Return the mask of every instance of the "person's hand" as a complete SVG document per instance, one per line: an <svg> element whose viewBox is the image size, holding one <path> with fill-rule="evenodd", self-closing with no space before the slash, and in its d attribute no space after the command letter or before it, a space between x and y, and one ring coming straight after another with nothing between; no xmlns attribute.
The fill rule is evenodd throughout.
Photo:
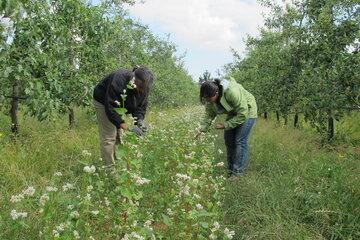
<svg viewBox="0 0 360 240"><path fill-rule="evenodd" d="M215 125L215 128L218 129L225 129L225 125L223 123L219 123Z"/></svg>
<svg viewBox="0 0 360 240"><path fill-rule="evenodd" d="M141 119L139 119L138 121L137 119L136 125L144 132L148 131L149 129L148 125L144 123L145 122Z"/></svg>
<svg viewBox="0 0 360 240"><path fill-rule="evenodd" d="M138 126L135 126L133 127L128 130L136 134L137 137L139 137L143 136L144 133L143 132Z"/></svg>
<svg viewBox="0 0 360 240"><path fill-rule="evenodd" d="M128 128L128 127L125 123L121 123L120 126L121 129L127 130Z"/></svg>

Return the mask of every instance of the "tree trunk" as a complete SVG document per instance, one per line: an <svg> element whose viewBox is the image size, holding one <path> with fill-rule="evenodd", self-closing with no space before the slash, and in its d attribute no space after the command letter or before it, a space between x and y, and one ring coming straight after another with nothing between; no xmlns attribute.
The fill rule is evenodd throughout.
<svg viewBox="0 0 360 240"><path fill-rule="evenodd" d="M284 125L286 126L288 123L288 116L286 114L284 117Z"/></svg>
<svg viewBox="0 0 360 240"><path fill-rule="evenodd" d="M277 122L280 122L280 115L278 111L276 111Z"/></svg>
<svg viewBox="0 0 360 240"><path fill-rule="evenodd" d="M264 119L268 120L266 119L268 119L268 115L267 112L264 112Z"/></svg>
<svg viewBox="0 0 360 240"><path fill-rule="evenodd" d="M331 111L329 111L328 116L328 133L327 131L328 137L328 141L331 141L333 139L334 135L334 120L332 116Z"/></svg>
<svg viewBox="0 0 360 240"><path fill-rule="evenodd" d="M75 123L75 116L74 109L70 107L68 108L69 112L69 127L72 128L74 127Z"/></svg>
<svg viewBox="0 0 360 240"><path fill-rule="evenodd" d="M298 126L299 119L299 115L297 114L295 114L294 119L294 128L297 128Z"/></svg>
<svg viewBox="0 0 360 240"><path fill-rule="evenodd" d="M10 113L11 121L11 129L12 133L17 134L19 129L18 122L18 115L17 117L19 102L19 90L18 81L16 80L13 85L13 89L11 105Z"/></svg>

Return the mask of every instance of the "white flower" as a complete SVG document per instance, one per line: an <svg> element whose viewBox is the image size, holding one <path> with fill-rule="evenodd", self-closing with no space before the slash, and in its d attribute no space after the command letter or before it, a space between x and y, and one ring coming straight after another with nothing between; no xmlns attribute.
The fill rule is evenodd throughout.
<svg viewBox="0 0 360 240"><path fill-rule="evenodd" d="M75 239L80 239L80 236L78 231L74 230L73 233Z"/></svg>
<svg viewBox="0 0 360 240"><path fill-rule="evenodd" d="M65 225L66 224L62 223L60 225L56 227L57 231L59 231L60 232L65 230Z"/></svg>
<svg viewBox="0 0 360 240"><path fill-rule="evenodd" d="M65 192L69 190L74 189L74 185L69 183L66 183L66 184L62 186L63 191Z"/></svg>
<svg viewBox="0 0 360 240"><path fill-rule="evenodd" d="M223 167L224 166L224 162L220 162L215 165L218 167Z"/></svg>
<svg viewBox="0 0 360 240"><path fill-rule="evenodd" d="M200 210L204 209L202 208L204 207L200 204L196 204L196 208Z"/></svg>
<svg viewBox="0 0 360 240"><path fill-rule="evenodd" d="M74 205L69 205L68 204L67 209L71 210L74 209Z"/></svg>
<svg viewBox="0 0 360 240"><path fill-rule="evenodd" d="M92 213L92 214L96 216L97 215L99 214L99 210L94 210L90 212Z"/></svg>
<svg viewBox="0 0 360 240"><path fill-rule="evenodd" d="M93 186L91 185L90 184L87 188L87 191L90 192L93 190Z"/></svg>
<svg viewBox="0 0 360 240"><path fill-rule="evenodd" d="M180 191L180 195L184 194L185 195L189 195L190 193L189 194L190 187L188 185L184 186L184 188Z"/></svg>
<svg viewBox="0 0 360 240"><path fill-rule="evenodd" d="M58 238L60 235L58 231L57 230L53 230L53 236L56 238Z"/></svg>
<svg viewBox="0 0 360 240"><path fill-rule="evenodd" d="M56 172L55 171L54 176L62 176L62 173L60 172Z"/></svg>
<svg viewBox="0 0 360 240"><path fill-rule="evenodd" d="M73 63L74 68L77 70L79 70L80 66L80 62L79 58L74 58Z"/></svg>
<svg viewBox="0 0 360 240"><path fill-rule="evenodd" d="M134 177L136 184L137 185L142 185L150 183L150 180L145 178L141 178L140 176L136 175Z"/></svg>
<svg viewBox="0 0 360 240"><path fill-rule="evenodd" d="M167 208L167 211L168 215L172 216L174 214L172 210L169 208Z"/></svg>
<svg viewBox="0 0 360 240"><path fill-rule="evenodd" d="M41 206L44 206L49 199L49 196L47 194L43 194L40 198L40 200L39 201Z"/></svg>
<svg viewBox="0 0 360 240"><path fill-rule="evenodd" d="M96 169L94 165L89 166L91 167L87 166L85 166L83 170L87 173L94 173Z"/></svg>
<svg viewBox="0 0 360 240"><path fill-rule="evenodd" d="M221 154L223 154L223 151L220 149L218 149L218 153Z"/></svg>
<svg viewBox="0 0 360 240"><path fill-rule="evenodd" d="M12 195L10 201L11 203L15 203L19 202L24 199L24 195L22 194L18 194L20 195Z"/></svg>
<svg viewBox="0 0 360 240"><path fill-rule="evenodd" d="M91 237L90 235L89 240L95 240L95 239L92 235Z"/></svg>
<svg viewBox="0 0 360 240"><path fill-rule="evenodd" d="M88 193L84 198L84 200L89 201L91 201L91 195Z"/></svg>
<svg viewBox="0 0 360 240"><path fill-rule="evenodd" d="M119 107L121 105L119 101L117 100L114 101L117 106Z"/></svg>
<svg viewBox="0 0 360 240"><path fill-rule="evenodd" d="M231 231L227 228L225 228L224 233L229 239L232 239L235 234L235 232L233 231Z"/></svg>
<svg viewBox="0 0 360 240"><path fill-rule="evenodd" d="M104 199L104 201L106 206L108 207L110 204L110 202L106 196Z"/></svg>
<svg viewBox="0 0 360 240"><path fill-rule="evenodd" d="M82 42L82 38L81 37L77 35L73 35L73 38L75 42L80 43Z"/></svg>
<svg viewBox="0 0 360 240"><path fill-rule="evenodd" d="M50 192L54 192L58 191L58 188L56 187L51 186L47 186L46 189L46 191Z"/></svg>
<svg viewBox="0 0 360 240"><path fill-rule="evenodd" d="M209 239L216 239L217 238L216 235L214 235L213 233L209 235Z"/></svg>
<svg viewBox="0 0 360 240"><path fill-rule="evenodd" d="M75 219L79 218L80 215L78 211L73 211L70 213L70 217Z"/></svg>
<svg viewBox="0 0 360 240"><path fill-rule="evenodd" d="M35 192L35 191L34 187L30 186L26 189L22 191L24 192L21 192L25 195L29 196L33 196Z"/></svg>
<svg viewBox="0 0 360 240"><path fill-rule="evenodd" d="M214 223L214 229L216 230L220 229L220 225L216 220Z"/></svg>
<svg viewBox="0 0 360 240"><path fill-rule="evenodd" d="M185 174L177 173L176 176L177 177L180 179L185 180L190 180L191 178Z"/></svg>
<svg viewBox="0 0 360 240"><path fill-rule="evenodd" d="M12 210L11 210L10 214L13 220L16 220L20 218L24 218L27 217L28 214L25 212L18 212L14 209Z"/></svg>
<svg viewBox="0 0 360 240"><path fill-rule="evenodd" d="M91 153L89 151L85 150L83 150L82 153L83 156L86 157L90 157L91 155Z"/></svg>

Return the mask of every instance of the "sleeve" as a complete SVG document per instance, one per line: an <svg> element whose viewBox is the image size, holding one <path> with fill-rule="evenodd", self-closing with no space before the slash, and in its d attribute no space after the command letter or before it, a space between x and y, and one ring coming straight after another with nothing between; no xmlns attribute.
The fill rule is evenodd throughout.
<svg viewBox="0 0 360 240"><path fill-rule="evenodd" d="M116 74L114 74L107 87L105 95L105 103L104 101L105 112L110 122L114 124L118 130L120 128L120 124L124 122L124 121L120 115L115 110L115 108L119 107L116 101L120 101L121 99L120 94L121 96L122 92L126 89L126 86L125 81L120 80L122 79L117 79L117 78Z"/></svg>
<svg viewBox="0 0 360 240"><path fill-rule="evenodd" d="M228 130L234 128L239 125L243 124L246 120L247 117L248 107L246 98L240 88L238 92L233 90L225 95L227 101L232 108L233 106L234 112L234 116L226 121L225 121L224 125L226 130Z"/></svg>
<svg viewBox="0 0 360 240"><path fill-rule="evenodd" d="M201 123L201 131L206 132L208 131L210 126L212 122L215 118L216 117L216 113L212 107L211 104L207 104L205 107L205 114Z"/></svg>
<svg viewBox="0 0 360 240"><path fill-rule="evenodd" d="M133 117L136 118L136 121L140 120L144 120L148 104L148 99L146 98L145 97L142 103L141 103L139 107L136 108L136 109L132 114Z"/></svg>

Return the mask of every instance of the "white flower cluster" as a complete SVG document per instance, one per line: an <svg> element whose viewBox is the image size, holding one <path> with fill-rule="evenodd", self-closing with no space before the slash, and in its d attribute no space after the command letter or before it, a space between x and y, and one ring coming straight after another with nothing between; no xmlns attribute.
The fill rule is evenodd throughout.
<svg viewBox="0 0 360 240"><path fill-rule="evenodd" d="M140 177L140 176L135 174L134 177L134 178L136 185L142 185L150 183L150 180L145 178Z"/></svg>
<svg viewBox="0 0 360 240"><path fill-rule="evenodd" d="M225 228L224 233L229 239L232 239L235 234L235 232L233 231L231 231L227 228Z"/></svg>
<svg viewBox="0 0 360 240"><path fill-rule="evenodd" d="M134 239L141 240L145 240L145 238L138 234L139 233L133 232L130 234L125 234L123 238L120 240L129 240Z"/></svg>
<svg viewBox="0 0 360 240"><path fill-rule="evenodd" d="M69 183L66 183L66 184L62 186L62 190L65 192L69 190L75 189L74 185Z"/></svg>
<svg viewBox="0 0 360 240"><path fill-rule="evenodd" d="M90 173L94 173L96 171L96 167L93 165L89 166L85 166L83 170L85 171L83 172Z"/></svg>
<svg viewBox="0 0 360 240"><path fill-rule="evenodd" d="M91 155L91 153L89 151L85 150L83 150L82 153L83 156L86 157L90 157Z"/></svg>
<svg viewBox="0 0 360 240"><path fill-rule="evenodd" d="M49 200L49 196L47 194L43 194L40 198L40 200L39 201L41 206L45 206L46 202Z"/></svg>
<svg viewBox="0 0 360 240"><path fill-rule="evenodd" d="M20 194L16 195L12 195L10 199L10 202L13 203L17 203L22 201L25 197L26 196L33 196L35 193L35 188L31 186L29 186L29 187L23 190Z"/></svg>
<svg viewBox="0 0 360 240"><path fill-rule="evenodd" d="M20 218L26 218L28 214L25 212L18 212L14 209L13 209L10 214L13 220L16 220Z"/></svg>

